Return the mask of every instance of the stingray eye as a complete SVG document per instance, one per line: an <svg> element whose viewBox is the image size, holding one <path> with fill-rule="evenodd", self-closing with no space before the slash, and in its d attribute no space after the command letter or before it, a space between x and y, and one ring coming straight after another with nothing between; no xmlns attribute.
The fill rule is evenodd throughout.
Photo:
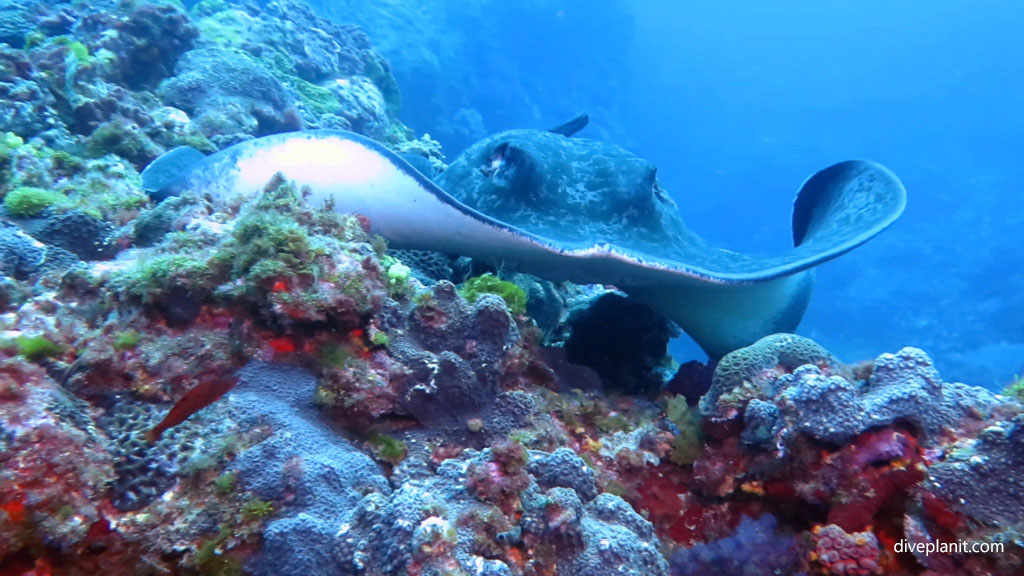
<svg viewBox="0 0 1024 576"><path fill-rule="evenodd" d="M490 176L494 174L504 166L508 157L509 147L508 143L502 143L495 148L491 153L486 164L482 169L485 175Z"/></svg>
<svg viewBox="0 0 1024 576"><path fill-rule="evenodd" d="M488 177L494 176L501 171L513 168L517 165L524 155L524 152L519 148L511 145L507 142L503 142L495 147L485 161L485 163L480 169L483 174Z"/></svg>

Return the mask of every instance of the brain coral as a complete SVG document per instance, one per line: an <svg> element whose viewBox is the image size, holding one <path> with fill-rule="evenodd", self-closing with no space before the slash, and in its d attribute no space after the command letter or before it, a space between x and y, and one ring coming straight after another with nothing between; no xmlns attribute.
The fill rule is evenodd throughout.
<svg viewBox="0 0 1024 576"><path fill-rule="evenodd" d="M700 400L700 412L707 417L723 407L723 403L719 402L720 397L735 392L749 383L757 386L772 381L779 376L807 364L811 364L831 368L840 366L838 360L827 351L812 340L792 334L775 334L763 338L750 346L737 350L723 357L715 370L710 391Z"/></svg>

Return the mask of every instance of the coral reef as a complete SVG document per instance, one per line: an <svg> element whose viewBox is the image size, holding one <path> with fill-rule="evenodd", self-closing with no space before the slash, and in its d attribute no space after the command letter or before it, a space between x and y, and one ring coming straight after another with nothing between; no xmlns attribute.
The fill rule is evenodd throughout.
<svg viewBox="0 0 1024 576"><path fill-rule="evenodd" d="M236 472L239 484L284 511L268 523L263 533L264 549L250 561L254 573L286 576L323 573L333 562L331 547L339 526L348 521L362 498L368 494L390 494L390 489L380 467L349 441L333 433L313 403L316 380L313 375L296 368L252 363L241 372L242 381L228 397L230 414L245 430L265 425L273 432L239 454L229 468Z"/></svg>
<svg viewBox="0 0 1024 576"><path fill-rule="evenodd" d="M50 222L22 224L28 233L48 245L67 250L84 260L107 259L131 243L131 231L124 229L147 203L135 172L172 147L186 145L208 153L250 137L309 127L342 128L364 133L443 168L440 147L426 136L418 139L394 117L400 100L386 62L373 50L367 37L357 27L335 25L321 18L303 3L204 2L187 11L176 3L60 3L50 6L26 0L5 5L0 16L0 33L8 43L0 46L0 136L0 193L9 216L23 219L43 218ZM97 221L62 215L76 209ZM78 233L93 235L82 243L66 240Z"/></svg>
<svg viewBox="0 0 1024 576"><path fill-rule="evenodd" d="M651 526L618 497L606 493L594 498L593 482L570 480L584 489L584 495L565 485L543 489L528 471L537 461L520 447L505 444L482 452L466 451L459 457L446 459L434 473L414 479L412 475L387 499L375 494L363 500L353 522L346 524L335 552L341 574L389 574L410 570L425 574L460 573L508 574L533 573L555 566L565 575L667 574L667 564L657 550L658 542ZM539 466L551 466L551 459L541 454L545 462Z"/></svg>
<svg viewBox="0 0 1024 576"><path fill-rule="evenodd" d="M104 502L103 494L114 476L113 458L93 421L90 407L69 395L40 368L7 357L0 363L0 463L0 561L39 541L58 548L74 549L87 539L91 526L102 518Z"/></svg>
<svg viewBox="0 0 1024 576"><path fill-rule="evenodd" d="M611 287L557 284L450 255L388 249L364 217L308 204L307 192L276 176L251 198L226 201L190 196L153 203L143 190L139 170L169 148L185 145L208 153L258 135L307 127L355 129L392 147L426 174L445 169L439 144L427 135L417 138L394 117L401 101L390 69L358 28L329 23L301 3L204 0L186 8L176 3L42 3L20 0L0 6L0 218L0 574L385 575L599 576L617 574L852 574L1012 576L1023 572L1024 410L1017 385L1001 396L941 378L926 353L911 347L850 367L807 338L780 333L710 364L675 365L665 352L675 327ZM905 553L896 544L963 540L1005 544L1003 553Z"/></svg>
<svg viewBox="0 0 1024 576"><path fill-rule="evenodd" d="M836 576L867 576L880 573L879 550L878 540L872 532L864 532L849 534L837 525L832 524L824 526L816 526L813 532L815 550L812 559L821 566L824 573Z"/></svg>
<svg viewBox="0 0 1024 576"><path fill-rule="evenodd" d="M1024 417L1018 416L1009 421L997 421L982 430L976 438L954 446L945 459L930 467L928 471L927 487L932 494L956 511L986 525L1007 528L1024 526L1024 509L1021 498L1024 493L1024 478L1020 468L1024 463Z"/></svg>
<svg viewBox="0 0 1024 576"><path fill-rule="evenodd" d="M757 520L744 516L733 535L705 544L699 544L693 547L681 549L672 557L672 576L687 576L714 573L726 576L745 576L783 574L793 574L800 561L797 544L794 538L774 533L778 522L770 515L765 515Z"/></svg>
<svg viewBox="0 0 1024 576"><path fill-rule="evenodd" d="M700 400L701 413L711 418L722 421L739 418L744 424L743 440L752 446L771 447L784 445L788 437L803 435L836 445L844 444L869 429L906 422L919 430L924 440L935 443L942 434L962 421L990 413L999 402L995 396L981 388L943 382L926 354L917 348L905 348L896 353L881 355L862 378L838 362L814 343L795 335L774 335L726 356L717 366L710 391Z"/></svg>
<svg viewBox="0 0 1024 576"><path fill-rule="evenodd" d="M225 48L201 48L187 53L176 68L181 71L160 85L160 93L164 104L184 110L199 124L204 135L218 141L215 137L243 133L257 136L301 128L294 110L290 119L286 114L297 98L258 60L240 50Z"/></svg>

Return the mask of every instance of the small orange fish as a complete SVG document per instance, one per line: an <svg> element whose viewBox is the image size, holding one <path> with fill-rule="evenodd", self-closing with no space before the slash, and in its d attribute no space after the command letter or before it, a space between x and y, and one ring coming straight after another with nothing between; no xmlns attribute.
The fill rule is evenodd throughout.
<svg viewBox="0 0 1024 576"><path fill-rule="evenodd" d="M166 430L182 422L201 409L213 403L233 388L240 379L236 376L223 376L207 373L200 377L199 382L186 393L168 412L163 420L146 433L146 441L151 444L156 442Z"/></svg>

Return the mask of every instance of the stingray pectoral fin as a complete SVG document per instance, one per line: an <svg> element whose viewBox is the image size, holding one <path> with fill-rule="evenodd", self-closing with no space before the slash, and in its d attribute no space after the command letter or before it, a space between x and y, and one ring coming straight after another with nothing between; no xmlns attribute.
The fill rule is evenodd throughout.
<svg viewBox="0 0 1024 576"><path fill-rule="evenodd" d="M807 259L817 263L833 258L865 242L892 224L902 213L906 204L906 191L897 177L881 164L863 160L851 160L835 164L812 175L802 186L794 202L792 223L796 260Z"/></svg>
<svg viewBox="0 0 1024 576"><path fill-rule="evenodd" d="M627 293L673 320L713 359L717 359L735 350L748 345L769 334L795 331L808 305L814 285L814 270L806 270L798 273L762 282L733 284L671 284L630 287L626 289Z"/></svg>

